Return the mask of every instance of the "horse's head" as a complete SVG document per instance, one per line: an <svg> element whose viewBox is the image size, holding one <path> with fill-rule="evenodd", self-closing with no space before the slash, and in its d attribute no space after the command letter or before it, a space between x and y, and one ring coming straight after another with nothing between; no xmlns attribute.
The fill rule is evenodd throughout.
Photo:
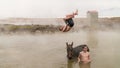
<svg viewBox="0 0 120 68"><path fill-rule="evenodd" d="M67 49L67 55L68 59L72 59L73 57L73 42L70 44L69 45L67 41L66 43Z"/></svg>

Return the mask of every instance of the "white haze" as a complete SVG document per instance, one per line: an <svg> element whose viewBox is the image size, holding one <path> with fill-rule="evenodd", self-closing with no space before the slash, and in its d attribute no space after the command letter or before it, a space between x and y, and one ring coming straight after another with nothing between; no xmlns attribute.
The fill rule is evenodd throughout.
<svg viewBox="0 0 120 68"><path fill-rule="evenodd" d="M79 15L76 17L86 17L86 12L89 10L97 10L100 14L98 15L103 16L120 16L120 13L115 13L118 11L120 11L120 0L0 0L0 18L16 17L20 17L35 18L53 18L64 17L66 14L71 13L76 9L80 10L79 11ZM108 10L112 8L116 8L115 10L107 11Z"/></svg>

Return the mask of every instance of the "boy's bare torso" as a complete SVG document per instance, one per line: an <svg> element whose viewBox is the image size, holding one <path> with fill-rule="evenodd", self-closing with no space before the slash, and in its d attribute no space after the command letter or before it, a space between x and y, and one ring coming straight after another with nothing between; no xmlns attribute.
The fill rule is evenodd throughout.
<svg viewBox="0 0 120 68"><path fill-rule="evenodd" d="M81 57L81 61L85 61L89 60L88 56L89 58L89 52L82 52L84 51L80 52Z"/></svg>

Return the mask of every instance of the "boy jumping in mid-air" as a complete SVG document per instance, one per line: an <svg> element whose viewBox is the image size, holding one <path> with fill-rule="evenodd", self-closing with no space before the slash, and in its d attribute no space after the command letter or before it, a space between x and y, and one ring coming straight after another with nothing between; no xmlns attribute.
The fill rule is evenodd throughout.
<svg viewBox="0 0 120 68"><path fill-rule="evenodd" d="M74 18L76 14L77 16L78 14L78 10L77 10L71 14L65 16L67 17L62 19L65 21L66 25L59 28L60 31L65 32L69 31L74 25L74 22L72 18Z"/></svg>

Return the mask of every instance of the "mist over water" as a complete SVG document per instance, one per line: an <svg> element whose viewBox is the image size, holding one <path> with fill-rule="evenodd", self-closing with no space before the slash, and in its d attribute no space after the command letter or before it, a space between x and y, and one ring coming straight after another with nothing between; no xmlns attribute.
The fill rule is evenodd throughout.
<svg viewBox="0 0 120 68"><path fill-rule="evenodd" d="M74 42L73 46L75 47L75 46L83 44L87 44L89 46L91 55L92 62L91 62L90 66L86 65L86 67L84 65L83 68L118 68L119 68L119 64L120 60L119 61L120 53L119 55L120 41L119 43L120 37L120 32L116 31L93 31L95 32L79 31L81 32L65 33L46 34L40 34L32 35L28 34L20 35L1 35L0 38L0 67L3 68L82 68L80 64L79 65L76 61L70 62L68 61L66 55L66 42L70 42L68 43Z"/></svg>

